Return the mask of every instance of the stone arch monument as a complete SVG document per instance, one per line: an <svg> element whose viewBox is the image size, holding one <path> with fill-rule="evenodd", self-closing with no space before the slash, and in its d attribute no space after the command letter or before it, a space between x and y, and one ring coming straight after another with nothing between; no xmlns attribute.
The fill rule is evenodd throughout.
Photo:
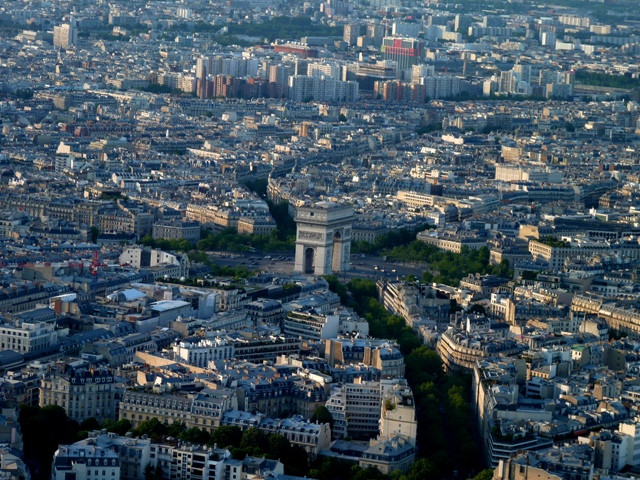
<svg viewBox="0 0 640 480"><path fill-rule="evenodd" d="M295 258L295 271L307 274L322 275L349 270L352 222L354 217L353 209L349 206L327 201L322 201L309 206L304 206L297 209L295 221L297 226L296 251Z"/></svg>

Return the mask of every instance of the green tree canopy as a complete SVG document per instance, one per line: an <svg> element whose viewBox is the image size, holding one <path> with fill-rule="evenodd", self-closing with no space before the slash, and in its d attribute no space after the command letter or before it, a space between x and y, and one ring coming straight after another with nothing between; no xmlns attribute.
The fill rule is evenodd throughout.
<svg viewBox="0 0 640 480"><path fill-rule="evenodd" d="M218 448L226 448L239 447L243 436L241 429L237 426L221 425L212 432L209 442L209 445L217 444Z"/></svg>
<svg viewBox="0 0 640 480"><path fill-rule="evenodd" d="M157 418L153 417L140 423L138 427L133 430L132 432L134 436L141 436L146 435L155 441L168 434L168 426L160 422Z"/></svg>
<svg viewBox="0 0 640 480"><path fill-rule="evenodd" d="M206 444L211 436L207 432L200 429L196 427L191 427L179 433L178 438L184 441L196 444Z"/></svg>
<svg viewBox="0 0 640 480"><path fill-rule="evenodd" d="M329 423L332 429L334 420L329 410L324 405L320 405L322 406L317 407L313 414L311 418L311 422L314 423L316 422L322 424Z"/></svg>
<svg viewBox="0 0 640 480"><path fill-rule="evenodd" d="M132 427L131 422L127 419L123 419L116 421L110 420L112 419L108 419L102 424L102 428L106 429L108 432L112 432L122 436L126 434Z"/></svg>
<svg viewBox="0 0 640 480"><path fill-rule="evenodd" d="M42 407L33 407L21 404L19 418L19 422L23 436L25 460L34 478L50 478L51 459L59 444L71 444L78 440L79 424L70 419L62 407L53 405Z"/></svg>

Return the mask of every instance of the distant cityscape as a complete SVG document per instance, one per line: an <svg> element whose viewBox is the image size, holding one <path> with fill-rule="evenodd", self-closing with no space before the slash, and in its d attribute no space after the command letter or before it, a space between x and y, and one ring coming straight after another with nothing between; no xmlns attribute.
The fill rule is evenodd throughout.
<svg viewBox="0 0 640 480"><path fill-rule="evenodd" d="M640 478L640 13L637 0L457 0L257 0L110 0L3 0L0 9L0 479L12 480L616 480Z"/></svg>

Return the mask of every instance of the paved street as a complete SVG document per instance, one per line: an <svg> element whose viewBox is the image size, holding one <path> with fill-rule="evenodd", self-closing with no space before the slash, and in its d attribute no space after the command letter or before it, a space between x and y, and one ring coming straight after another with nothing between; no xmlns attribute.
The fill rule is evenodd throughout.
<svg viewBox="0 0 640 480"><path fill-rule="evenodd" d="M368 278L377 279L383 277L391 279L402 278L410 274L420 278L425 267L415 264L399 263L385 260L379 256L354 254L351 258L351 271L339 274L341 279L359 278ZM277 273L291 273L294 268L294 255L280 254L267 255L249 254L240 254L216 252L211 252L211 257L218 265L234 267L242 266L255 270L266 270Z"/></svg>

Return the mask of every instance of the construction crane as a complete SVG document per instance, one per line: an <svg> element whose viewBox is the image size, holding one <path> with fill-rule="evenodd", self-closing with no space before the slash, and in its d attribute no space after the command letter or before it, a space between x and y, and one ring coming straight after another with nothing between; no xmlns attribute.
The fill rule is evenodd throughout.
<svg viewBox="0 0 640 480"><path fill-rule="evenodd" d="M97 286L97 282L99 273L99 269L108 265L99 262L99 254L98 250L94 250L93 258L92 262L89 267L89 270L93 278L91 286L91 290L95 292Z"/></svg>

